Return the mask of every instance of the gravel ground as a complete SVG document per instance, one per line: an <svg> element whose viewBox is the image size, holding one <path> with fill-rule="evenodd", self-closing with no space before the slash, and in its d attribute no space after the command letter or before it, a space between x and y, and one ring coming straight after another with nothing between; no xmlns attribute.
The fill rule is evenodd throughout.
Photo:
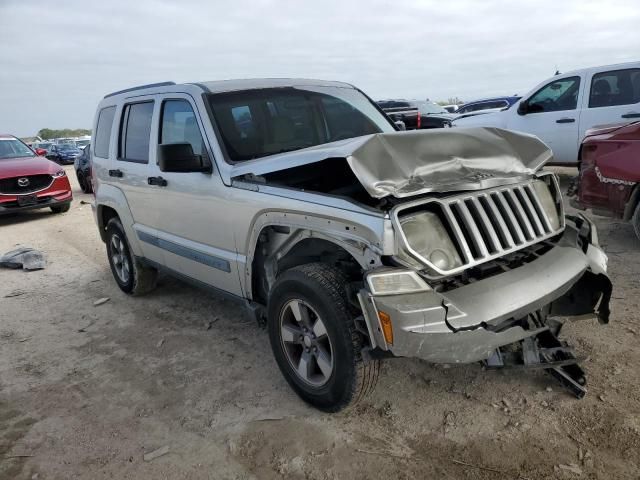
<svg viewBox="0 0 640 480"><path fill-rule="evenodd" d="M543 372L485 371L477 364L445 368L410 359L385 361L376 392L364 403L348 413L326 415L306 406L291 392L273 360L265 331L258 328L235 303L212 296L165 276L153 294L133 299L120 292L113 281L89 206L80 202L93 200L74 186L76 197L70 212L58 216L46 211L0 219L0 253L20 244L42 249L48 257L48 269L35 272L0 270L0 479L213 479L288 478L293 479L450 478L455 479L640 478L639 321L640 245L629 224L594 216L609 259L614 288L611 325L601 326L591 319L569 325L564 334L583 356L589 383L588 397L578 402ZM147 461L143 456L164 447L168 453ZM111 300L96 307L94 301L107 297Z"/></svg>

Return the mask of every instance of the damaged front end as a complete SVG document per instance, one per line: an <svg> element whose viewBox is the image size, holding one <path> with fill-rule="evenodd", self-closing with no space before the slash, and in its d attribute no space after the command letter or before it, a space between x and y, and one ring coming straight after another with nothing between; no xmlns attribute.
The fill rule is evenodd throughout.
<svg viewBox="0 0 640 480"><path fill-rule="evenodd" d="M392 294L376 292L376 276L385 276L385 271L373 271L368 274L367 285L359 294L366 322L374 342L372 354L388 352L395 356L417 357L434 363L466 363L482 361L489 367L517 366L546 369L580 398L584 395L584 375L572 350L557 338L564 322L574 319L596 318L602 323L608 323L611 283L606 274L607 258L598 245L595 228L587 218L567 216L565 228L558 235L520 250L497 261L480 269L469 269L456 278L440 282L424 282L421 290Z"/></svg>

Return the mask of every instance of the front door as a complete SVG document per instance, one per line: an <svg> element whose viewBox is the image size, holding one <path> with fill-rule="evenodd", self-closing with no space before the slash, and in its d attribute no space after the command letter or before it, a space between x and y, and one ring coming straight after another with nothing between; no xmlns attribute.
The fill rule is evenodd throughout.
<svg viewBox="0 0 640 480"><path fill-rule="evenodd" d="M179 143L189 143L195 154L207 156L214 165L213 173L191 172L160 172L163 181L154 200L155 207L159 213L157 234L159 245L164 251L166 265L175 271L190 278L236 295L241 295L236 249L232 226L234 219L227 205L226 195L229 189L223 183L215 167L215 163L202 135L203 128L195 105L188 95L172 94L163 97L159 106L160 110L159 125L154 141L158 144Z"/></svg>
<svg viewBox="0 0 640 480"><path fill-rule="evenodd" d="M509 125L510 129L536 135L553 150L555 163L577 163L579 141L578 136L580 117L580 111L578 107L582 96L581 89L581 79L578 75L555 79L540 89L526 100L527 106L527 113L523 115L514 113L513 123Z"/></svg>

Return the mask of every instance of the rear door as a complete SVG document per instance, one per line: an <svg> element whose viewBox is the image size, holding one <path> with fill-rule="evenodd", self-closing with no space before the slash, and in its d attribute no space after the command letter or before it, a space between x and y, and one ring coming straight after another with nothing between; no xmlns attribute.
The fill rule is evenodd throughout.
<svg viewBox="0 0 640 480"><path fill-rule="evenodd" d="M640 120L640 64L634 68L611 70L594 69L587 76L588 93L585 97L583 103L583 111L581 116L579 138L583 138L586 130L595 126L625 122L631 122Z"/></svg>
<svg viewBox="0 0 640 480"><path fill-rule="evenodd" d="M157 199L162 193L155 187L149 184L148 179L160 174L154 161L150 161L156 154L155 142L151 141L152 128L157 125L156 100L155 96L145 96L127 100L119 111L119 130L116 159L111 166L110 175L116 179L126 198L134 221L133 227L139 239L143 254L146 258L160 264L164 264L164 257L162 249L157 246L157 240L156 232L159 215Z"/></svg>
<svg viewBox="0 0 640 480"><path fill-rule="evenodd" d="M509 109L511 116L508 128L536 135L552 149L555 161L559 163L577 163L579 142L578 135L580 120L580 111L578 107L581 103L583 92L581 76L577 75L564 77L557 77L547 83L526 99L528 106L528 112L523 115Z"/></svg>
<svg viewBox="0 0 640 480"><path fill-rule="evenodd" d="M157 221L158 244L164 251L166 265L180 274L236 295L241 295L238 267L238 260L233 231L233 205L228 199L229 188L224 185L218 173L215 169L215 162L202 133L204 129L196 106L191 97L185 94L166 94L159 102L159 124L153 136L154 150L158 144L189 143L195 154L207 156L214 166L213 173L193 172L158 172L162 179L161 185L154 187L159 193L154 196L153 203L159 214ZM239 117L236 121L240 124L246 123L243 114L248 112L248 108L238 113ZM157 170L157 157L153 157L154 166Z"/></svg>

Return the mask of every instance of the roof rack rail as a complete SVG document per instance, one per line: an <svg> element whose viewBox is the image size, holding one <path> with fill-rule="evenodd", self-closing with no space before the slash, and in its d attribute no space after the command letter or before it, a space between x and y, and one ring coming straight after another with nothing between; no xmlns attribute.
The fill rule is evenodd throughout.
<svg viewBox="0 0 640 480"><path fill-rule="evenodd" d="M138 86L125 89L113 92L104 96L106 98L120 94L147 88L167 86L176 85L176 83L172 81L168 81L166 82L162 82L143 85Z"/></svg>

